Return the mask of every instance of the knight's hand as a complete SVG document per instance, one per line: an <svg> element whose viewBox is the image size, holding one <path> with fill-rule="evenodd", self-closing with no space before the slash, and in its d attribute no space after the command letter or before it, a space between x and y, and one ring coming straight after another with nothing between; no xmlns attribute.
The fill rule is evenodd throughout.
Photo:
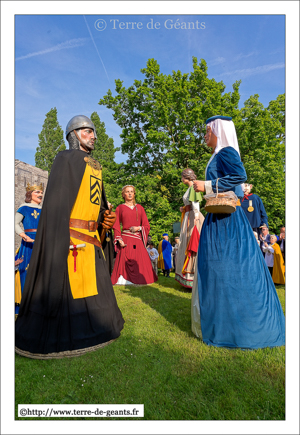
<svg viewBox="0 0 300 435"><path fill-rule="evenodd" d="M104 219L102 223L102 227L106 229L111 229L114 224L116 220L116 213L112 211L106 210L104 214Z"/></svg>

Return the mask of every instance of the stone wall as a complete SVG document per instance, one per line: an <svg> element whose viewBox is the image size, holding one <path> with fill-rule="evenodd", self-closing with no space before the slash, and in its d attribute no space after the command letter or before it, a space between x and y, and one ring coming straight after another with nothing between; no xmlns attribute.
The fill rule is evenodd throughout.
<svg viewBox="0 0 300 435"><path fill-rule="evenodd" d="M33 184L38 184L42 183L45 192L48 180L48 172L35 167L16 159L15 162L15 214L21 204L25 202L26 187L28 182L32 185ZM21 237L15 234L15 252L20 245L21 241Z"/></svg>

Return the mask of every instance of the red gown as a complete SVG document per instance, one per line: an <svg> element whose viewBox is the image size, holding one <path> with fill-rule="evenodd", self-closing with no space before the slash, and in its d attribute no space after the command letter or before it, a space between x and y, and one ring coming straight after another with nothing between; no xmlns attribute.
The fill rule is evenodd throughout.
<svg viewBox="0 0 300 435"><path fill-rule="evenodd" d="M127 281L133 284L151 284L159 279L153 269L146 247L147 238L150 230L150 226L144 208L138 204L132 209L125 204L121 204L116 209L116 220L113 227L114 233L114 240L117 253L111 279L114 286L118 281L121 275ZM128 230L133 226L141 226L141 231L134 234ZM126 246L121 248L118 241L121 237ZM122 232L121 230L122 223Z"/></svg>

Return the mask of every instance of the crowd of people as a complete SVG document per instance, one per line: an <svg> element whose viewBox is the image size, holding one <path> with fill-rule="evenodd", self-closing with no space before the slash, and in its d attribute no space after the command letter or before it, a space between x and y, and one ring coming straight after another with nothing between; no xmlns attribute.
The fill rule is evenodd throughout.
<svg viewBox="0 0 300 435"><path fill-rule="evenodd" d="M18 210L16 217L16 232L23 238L16 260L16 352L31 358L57 358L80 355L108 344L119 336L124 325L124 320L115 297L113 285L148 285L157 281L159 269L166 278L171 278L170 272L174 271L176 282L192 291L191 316L192 332L209 345L232 348L258 348L280 346L285 343L285 320L274 284L285 284L285 227L281 228L280 235L268 234L268 218L260 196L251 193L252 185L246 184L247 176L241 159L235 128L231 117L215 116L207 120L205 140L212 153L205 172L205 180L199 180L192 169L183 170L181 180L187 187L183 200L180 237L176 237L171 245L168 233L163 233L161 242L155 246L150 235L150 225L144 208L136 202L136 191L134 185L125 185L122 189L123 203L117 206L114 213L106 198L102 177L102 166L90 156L97 136L95 126L89 118L81 115L71 118L65 131L70 150L58 153L53 165L42 207L43 192L40 186L28 186L25 202ZM200 210L202 195L215 196L217 188L226 199L227 191L236 198L236 207L233 213L207 213L205 219Z"/></svg>

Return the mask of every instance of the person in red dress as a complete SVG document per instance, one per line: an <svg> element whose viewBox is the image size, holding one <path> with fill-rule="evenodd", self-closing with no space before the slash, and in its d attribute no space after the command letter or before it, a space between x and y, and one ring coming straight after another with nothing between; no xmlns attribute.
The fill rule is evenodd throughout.
<svg viewBox="0 0 300 435"><path fill-rule="evenodd" d="M123 285L138 284L140 285L151 284L159 279L158 278L152 267L148 253L146 249L147 239L150 229L149 222L145 211L143 207L135 202L135 188L131 185L125 185L122 190L122 196L124 199L124 204L120 204L116 209L116 220L113 227L115 248L117 253L115 262L111 278L113 285Z"/></svg>

